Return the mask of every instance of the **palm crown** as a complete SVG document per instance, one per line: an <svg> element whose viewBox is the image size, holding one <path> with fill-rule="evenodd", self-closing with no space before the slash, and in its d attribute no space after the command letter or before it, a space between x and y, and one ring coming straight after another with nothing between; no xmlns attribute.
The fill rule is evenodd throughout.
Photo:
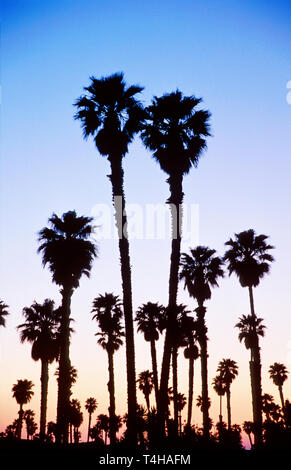
<svg viewBox="0 0 291 470"><path fill-rule="evenodd" d="M239 340L240 342L244 340L246 348L249 349L256 345L258 340L258 336L264 337L264 333L265 327L262 323L263 319L255 316L249 315L242 315L235 327L239 328L240 332L239 333Z"/></svg>
<svg viewBox="0 0 291 470"><path fill-rule="evenodd" d="M143 90L142 87L135 85L127 87L123 79L123 73L117 73L110 76L99 79L90 76L91 84L83 89L88 93L76 99L75 106L79 109L75 115L75 119L80 119L82 124L83 132L85 138L91 135L94 137L95 144L101 155L113 157L116 156L124 156L127 152L129 143L131 142L135 134L140 130L142 121L144 117L144 111L142 105L134 96Z"/></svg>
<svg viewBox="0 0 291 470"><path fill-rule="evenodd" d="M163 171L170 175L177 173L181 175L187 174L192 166L197 166L201 153L206 147L206 142L205 137L210 135L208 122L210 115L209 111L196 109L202 100L193 96L185 97L178 89L177 91L158 97L154 97L151 105L146 108L147 116L147 121L143 128L141 135L144 143L153 153L154 158L158 161Z"/></svg>
<svg viewBox="0 0 291 470"><path fill-rule="evenodd" d="M97 400L95 398L91 397L87 399L85 404L85 408L88 412L90 414L94 413L98 405Z"/></svg>
<svg viewBox="0 0 291 470"><path fill-rule="evenodd" d="M269 371L270 377L273 381L276 386L282 386L285 381L287 380L288 376L288 371L285 365L284 364L275 362L274 364L270 366Z"/></svg>
<svg viewBox="0 0 291 470"><path fill-rule="evenodd" d="M16 384L13 385L12 389L13 393L13 397L15 398L17 403L21 405L28 403L31 399L34 394L34 393L31 388L35 385L32 383L33 382L26 379L23 380L19 379Z"/></svg>
<svg viewBox="0 0 291 470"><path fill-rule="evenodd" d="M4 326L5 328L6 323L6 319L4 317L8 315L8 305L6 305L1 299L0 302L0 326Z"/></svg>
<svg viewBox="0 0 291 470"><path fill-rule="evenodd" d="M211 298L211 288L218 286L217 278L225 276L222 267L223 262L220 258L214 255L216 251L207 247L199 246L195 248L190 250L190 255L182 252L181 259L181 264L180 279L184 280L185 284L184 287L188 289L189 295L197 300L199 305L202 305L204 301Z"/></svg>
<svg viewBox="0 0 291 470"><path fill-rule="evenodd" d="M39 233L39 240L41 244L37 252L42 252L43 258L43 265L49 264L50 269L53 275L53 281L57 284L62 286L67 284L75 288L78 287L80 278L84 274L89 277L93 259L97 253L96 245L89 239L93 232L93 228L91 224L93 218L82 216L78 217L75 211L69 211L63 214L61 218L54 214L49 220L51 228L45 227Z"/></svg>
<svg viewBox="0 0 291 470"><path fill-rule="evenodd" d="M27 341L33 344L31 354L32 358L36 361L40 359L46 360L51 363L58 356L58 331L60 319L58 310L54 311L54 303L51 299L46 299L43 304L35 302L29 307L25 307L23 310L23 315L25 316L26 322L17 327L20 331L20 336L21 342Z"/></svg>
<svg viewBox="0 0 291 470"><path fill-rule="evenodd" d="M219 363L217 370L218 373L223 382L226 386L228 388L238 374L238 367L236 361L229 359L222 359Z"/></svg>
<svg viewBox="0 0 291 470"><path fill-rule="evenodd" d="M159 339L159 332L161 332L165 326L165 307L157 303L148 302L144 304L137 310L135 320L138 326L137 331L142 332L144 335L146 341L151 341L152 339L156 341Z"/></svg>
<svg viewBox="0 0 291 470"><path fill-rule="evenodd" d="M96 312L93 318L97 320L101 332L96 333L96 336L99 336L98 343L105 349L112 352L117 351L123 343L121 337L124 335L121 323L122 314L120 296L116 296L111 293L105 293L105 295L100 295L94 299L93 304L92 313Z"/></svg>
<svg viewBox="0 0 291 470"><path fill-rule="evenodd" d="M256 235L253 229L248 230L235 234L235 240L231 239L224 244L230 247L224 256L224 260L228 263L228 268L230 276L233 272L238 276L240 283L243 287L257 286L264 275L270 271L270 263L275 259L267 252L275 247L266 242L268 236L264 235Z"/></svg>

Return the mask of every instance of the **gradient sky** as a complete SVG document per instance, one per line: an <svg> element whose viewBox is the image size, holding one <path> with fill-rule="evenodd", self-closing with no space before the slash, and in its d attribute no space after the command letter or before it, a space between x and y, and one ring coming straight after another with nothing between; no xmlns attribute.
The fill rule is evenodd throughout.
<svg viewBox="0 0 291 470"><path fill-rule="evenodd" d="M1 118L0 297L11 307L6 329L0 329L0 356L1 378L0 403L0 431L16 418L17 406L11 395L11 387L19 378L27 378L35 382L35 395L29 405L39 416L40 364L30 360L30 345L21 345L15 328L22 321L21 310L36 300L40 302L49 297L60 303L60 295L47 269L43 270L37 250L37 233L46 223L51 214L74 209L80 214L90 215L96 203L111 203L111 187L107 177L109 170L107 161L99 156L92 142L83 141L79 123L73 120L73 103L88 83L91 75L98 77L123 70L128 84L138 83L146 87L141 99L147 105L153 96L179 88L185 93L203 97L205 107L212 112L212 137L198 168L185 178L185 203L199 205L199 243L216 249L222 255L225 241L236 232L250 228L269 235L276 259L271 273L255 291L256 309L267 325L266 336L262 341L263 390L279 399L277 390L267 376L268 367L275 361L291 366L290 271L290 148L291 106L287 102L287 83L291 78L290 50L291 38L291 7L289 1L219 1L161 0L157 2L68 0L43 2L27 0L1 0L2 56L1 62L2 112ZM106 290L121 294L117 245L114 239L99 242L99 259L95 262L90 280L82 279L80 287L73 295L72 312L76 333L72 336L71 351L72 364L79 370L79 378L72 395L84 402L88 396L95 396L99 403L98 413L108 411L106 354L96 345L95 327L89 314L93 298ZM238 341L234 325L240 315L249 313L247 290L239 286L237 278L225 278L208 303L207 320L209 331L209 383L214 376L219 359L230 357L238 362L241 373L232 386L233 423L252 418L248 367L249 353ZM136 240L131 243L134 308L147 301L167 302L170 240ZM125 189L128 202L142 205L163 203L168 196L166 176L137 139L125 160ZM117 413L126 411L125 348L116 354ZM139 335L136 339L137 372L150 367L149 346ZM48 420L56 419L54 364L51 368ZM180 391L187 393L187 366L181 355ZM216 423L218 415L218 398L209 387L213 405L209 413ZM180 286L179 300L194 309L195 305ZM195 376L195 397L200 393L200 368L197 361ZM286 396L291 399L290 378L285 385ZM200 412L195 406L193 420L200 423Z"/></svg>

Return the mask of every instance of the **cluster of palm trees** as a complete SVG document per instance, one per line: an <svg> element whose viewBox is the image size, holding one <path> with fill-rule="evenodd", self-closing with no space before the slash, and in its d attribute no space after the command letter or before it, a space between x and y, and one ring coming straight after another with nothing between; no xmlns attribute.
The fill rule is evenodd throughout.
<svg viewBox="0 0 291 470"><path fill-rule="evenodd" d="M255 313L253 290L269 270L273 258L269 251L273 249L266 235L258 235L251 229L236 234L226 242L227 250L223 257L219 257L214 249L203 246L191 247L189 253L181 253L183 186L183 179L198 162L207 145L205 140L210 136L209 111L200 108L201 99L191 96L184 96L179 90L153 98L151 105L144 108L136 96L143 90L139 85L127 86L121 73L98 79L91 77L89 85L75 103L77 110L75 118L81 121L84 137L92 137L100 155L105 156L110 164L112 193L120 256L122 299L110 292L94 298L92 312L98 326L98 342L107 353L109 377L108 387L110 399L108 427L110 442L114 446L118 427L115 407L114 354L125 340L128 408L126 423L128 444L134 446L137 440L138 424L138 408L136 396L136 383L143 390L148 410L150 409L150 393L154 389L157 414L156 425L162 438L169 432L169 380L172 360L172 384L171 392L174 408L173 430L175 434L180 433L179 417L185 402L178 390L178 351L184 346L184 356L189 362L189 382L187 426L191 427L192 421L194 361L200 357L202 385L200 403L203 419L203 437L208 440L211 427L208 379L208 342L206 316L206 301L211 299L212 290L224 275L225 264L230 274L236 274L242 287L248 287L250 302L250 315L242 315L236 326L239 330L239 338L251 352L250 366L255 444L260 445L262 441L262 405L261 364L259 338L264 335L264 326ZM19 326L21 341L32 342L32 359L41 361L41 411L40 436L45 436L49 363L58 361L58 387L56 439L59 443L68 443L70 425L72 373L70 357L71 313L71 298L83 275L88 276L98 252L93 236L94 230L92 218L77 215L75 211L69 211L60 216L53 214L49 219L49 224L39 232L39 248L44 266L48 265L54 282L60 287L62 302L57 309L49 298L41 305L36 302L22 311L26 322ZM149 302L142 305L136 312L137 329L150 344L152 370L142 372L137 381L135 365L135 344L130 255L124 187L123 159L128 152L130 144L137 134L166 174L170 193L168 200L172 222L172 232L168 300L167 306ZM214 384L215 389L220 397L227 394L228 426L231 430L230 386L238 372L236 361L224 358L219 364ZM183 281L190 297L197 302L190 310L177 302L179 281ZM165 341L159 378L155 343L164 332ZM91 398L86 405L89 416L89 432L91 428L91 416L96 408L95 399ZM4 324L8 306L0 302L0 324ZM277 377L276 366L272 374ZM22 416L19 425L21 436Z"/></svg>

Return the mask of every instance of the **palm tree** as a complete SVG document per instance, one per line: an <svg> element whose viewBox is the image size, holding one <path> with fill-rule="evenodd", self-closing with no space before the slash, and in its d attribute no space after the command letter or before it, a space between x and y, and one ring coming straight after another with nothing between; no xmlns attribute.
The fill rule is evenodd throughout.
<svg viewBox="0 0 291 470"><path fill-rule="evenodd" d="M243 425L243 429L244 431L248 436L250 444L251 449L253 448L253 444L251 436L252 433L254 433L254 423L250 421L244 421Z"/></svg>
<svg viewBox="0 0 291 470"><path fill-rule="evenodd" d="M184 288L187 288L189 295L197 300L198 308L196 308L197 318L196 324L197 336L200 346L201 372L202 392L201 394L203 403L202 407L203 419L203 429L204 437L208 438L209 434L209 418L208 395L207 346L207 329L205 319L206 308L204 306L204 302L211 298L211 287L218 287L218 278L225 276L222 267L223 262L220 257L215 256L216 251L207 247L202 246L198 246L190 250L190 254L183 253L181 259L181 266L180 279L184 281Z"/></svg>
<svg viewBox="0 0 291 470"><path fill-rule="evenodd" d="M36 431L37 427L37 425L34 421L35 414L34 411L30 410L25 410L23 417L24 420L26 424L27 436L27 440L29 440L29 437L34 435Z"/></svg>
<svg viewBox="0 0 291 470"><path fill-rule="evenodd" d="M239 341L244 341L246 349L250 349L251 356L249 364L250 368L250 375L252 394L253 416L253 420L255 428L255 445L260 445L262 441L262 399L261 376L261 365L259 341L259 336L263 337L265 327L262 323L264 319L259 318L255 315L242 315L235 327L239 328L240 331L239 336Z"/></svg>
<svg viewBox="0 0 291 470"><path fill-rule="evenodd" d="M165 315L165 307L157 303L148 302L140 307L136 313L135 321L136 321L138 326L137 331L143 333L145 341L150 342L152 364L153 380L155 392L156 404L158 407L158 395L159 389L158 382L158 378L157 359L155 342L159 339L159 333L161 333L164 327Z"/></svg>
<svg viewBox="0 0 291 470"><path fill-rule="evenodd" d="M84 138L92 136L99 153L107 158L110 164L111 170L110 180L112 185L113 205L114 203L116 224L118 232L123 296L123 305L125 320L128 407L129 421L129 437L135 442L136 394L135 356L133 318L131 270L127 229L127 217L125 207L124 182L124 172L122 166L122 162L135 135L140 129L144 114L143 108L135 96L144 89L136 85L127 87L123 79L123 73L116 74L98 79L91 77L91 84L84 88L86 94L78 98L75 104L78 110L74 119L79 119L82 125Z"/></svg>
<svg viewBox="0 0 291 470"><path fill-rule="evenodd" d="M148 370L146 370L139 373L137 382L139 385L139 390L141 390L144 395L148 411L149 413L150 409L150 400L149 398L154 386L153 383L153 373Z"/></svg>
<svg viewBox="0 0 291 470"><path fill-rule="evenodd" d="M8 309L8 305L6 305L1 299L0 302L0 326L6 327L6 322L5 315L6 317L9 313L7 309Z"/></svg>
<svg viewBox="0 0 291 470"><path fill-rule="evenodd" d="M58 312L54 310L54 301L47 299L41 304L35 302L29 307L23 308L23 315L27 321L17 327L20 331L20 338L22 343L26 341L32 343L31 358L36 361L41 360L41 396L40 419L40 438L44 439L46 428L47 401L49 374L49 364L57 359L59 351L58 331L60 318Z"/></svg>
<svg viewBox="0 0 291 470"><path fill-rule="evenodd" d="M91 397L87 399L85 404L85 408L88 412L89 416L88 427L88 433L87 442L89 442L90 431L91 427L91 419L92 415L95 411L97 408L98 404L96 399L92 397Z"/></svg>
<svg viewBox="0 0 291 470"><path fill-rule="evenodd" d="M74 443L78 443L79 441L80 434L79 433L79 428L83 421L83 414L81 411L81 406L80 401L76 399L72 399L70 402L69 420L70 430L70 436L71 436L70 440L72 443L72 427L74 431Z"/></svg>
<svg viewBox="0 0 291 470"><path fill-rule="evenodd" d="M188 398L187 424L187 428L190 429L191 427L192 412L193 400L194 378L194 362L199 356L199 350L196 344L197 337L196 330L196 325L194 319L190 317L183 318L185 324L185 328L184 347L185 345L184 353L184 357L189 360L189 361Z"/></svg>
<svg viewBox="0 0 291 470"><path fill-rule="evenodd" d="M177 435L179 430L179 410L178 395L179 397L178 388L178 354L179 348L186 345L186 338L189 326L191 319L186 315L191 312L189 312L184 304L180 304L175 307L175 320L173 317L171 324L171 330L169 334L172 347L172 367L173 389L174 415L174 429Z"/></svg>
<svg viewBox="0 0 291 470"><path fill-rule="evenodd" d="M74 289L78 287L80 279L83 274L89 277L93 260L96 255L97 250L95 245L90 238L93 232L92 217L77 216L76 211L70 211L65 213L60 218L54 213L49 220L50 227L43 228L39 233L39 237L40 245L37 251L42 253L43 265L49 264L49 268L52 273L53 280L57 285L61 286L62 302L61 311L60 334L59 377L58 392L57 417L57 424L58 442L68 443L68 417L70 397L70 331L71 299Z"/></svg>
<svg viewBox="0 0 291 470"><path fill-rule="evenodd" d="M222 398L225 394L226 390L226 385L220 374L213 379L212 385L213 383L213 388L218 395L220 400L220 406L219 421L221 427L223 421L222 410Z"/></svg>
<svg viewBox="0 0 291 470"><path fill-rule="evenodd" d="M224 256L224 259L228 264L229 275L236 274L242 287L247 287L249 292L251 314L254 318L256 316L255 312L253 292L253 288L258 286L264 275L270 272L270 263L274 261L273 256L268 252L275 247L267 243L268 236L262 234L257 236L253 229L250 229L236 234L234 239L231 238L224 244L229 247ZM261 444L262 440L262 413L261 398L262 394L261 379L261 363L259 347L257 345L257 353L254 359L254 363L249 366L253 368L253 379L251 383L252 388L253 410L254 425L256 429L255 438L255 445Z"/></svg>
<svg viewBox="0 0 291 470"><path fill-rule="evenodd" d="M27 404L31 399L34 394L34 393L31 388L35 385L32 383L33 382L26 379L22 380L21 379L17 381L17 383L13 385L12 390L13 394L13 398L15 398L17 403L19 404L19 414L18 425L17 436L20 440L21 438L22 427L24 411L23 410L23 405Z"/></svg>
<svg viewBox="0 0 291 470"><path fill-rule="evenodd" d="M98 428L99 427L102 432L103 430L104 438L104 442L106 446L107 444L107 437L109 429L110 424L110 420L108 416L104 414L100 414L97 416L97 420L96 424Z"/></svg>
<svg viewBox="0 0 291 470"><path fill-rule="evenodd" d="M121 302L118 296L113 295L113 293L105 293L105 295L100 295L94 299L92 313L96 312L93 318L97 321L100 331L95 335L99 336L98 343L102 348L106 350L108 357L108 364L109 380L108 387L110 399L109 413L110 423L110 427L109 431L110 437L110 444L113 445L116 443L116 428L115 424L116 420L115 405L114 365L114 354L123 343L121 337L124 336L121 323L122 313L121 306Z"/></svg>
<svg viewBox="0 0 291 470"><path fill-rule="evenodd" d="M218 365L217 372L225 385L227 400L228 425L228 429L231 430L231 414L230 395L231 397L230 387L233 381L238 374L238 367L237 363L233 360L229 359L222 359L219 363Z"/></svg>
<svg viewBox="0 0 291 470"><path fill-rule="evenodd" d="M178 276L180 256L182 220L181 206L183 202L183 178L193 166L197 167L201 155L206 146L206 137L210 135L209 130L209 122L210 112L196 108L203 101L193 96L183 96L180 90L176 91L159 97L154 97L152 103L147 109L147 121L141 133L142 139L146 147L153 152L154 157L160 165L161 169L167 174L170 191L169 203L172 221L172 242L169 283L168 324L165 340L160 383L160 407L159 414L164 420L167 410L167 395L170 365L171 351L170 335L172 316L175 321L175 310L172 308L176 306L178 287Z"/></svg>
<svg viewBox="0 0 291 470"><path fill-rule="evenodd" d="M288 376L288 371L285 365L284 364L275 362L274 364L270 366L269 371L270 378L272 379L274 384L278 387L279 391L282 408L283 412L285 408L285 403L283 393L283 385L286 380L287 380Z"/></svg>

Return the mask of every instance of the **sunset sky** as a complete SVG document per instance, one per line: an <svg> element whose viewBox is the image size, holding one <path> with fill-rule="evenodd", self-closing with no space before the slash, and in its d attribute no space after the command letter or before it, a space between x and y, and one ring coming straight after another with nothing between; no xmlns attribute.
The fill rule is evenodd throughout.
<svg viewBox="0 0 291 470"><path fill-rule="evenodd" d="M22 322L22 307L51 298L59 305L61 297L48 269L43 269L38 251L37 234L54 211L58 214L75 209L79 215L93 215L95 204L112 204L108 161L99 155L92 142L83 140L79 122L73 121L74 102L92 75L99 77L123 70L127 84L138 83L146 88L140 98L146 106L153 96L179 89L185 94L203 97L203 106L211 111L212 136L197 169L193 169L184 182L185 205L197 204L199 208L198 243L215 248L223 256L225 241L236 232L250 228L270 236L270 242L275 246L272 270L255 290L256 313L265 320L266 335L262 342L263 392L272 394L279 403L278 391L268 377L268 367L275 362L282 362L291 370L290 243L291 236L290 187L291 160L290 155L291 106L287 101L287 84L291 79L290 47L291 43L291 6L289 1L229 0L216 1L174 0L144 1L52 0L45 2L26 0L2 0L1 5L2 41L1 75L2 95L0 183L0 298L8 304L11 315L7 319L7 328L0 328L0 432L17 417L18 406L12 396L11 387L19 379L27 378L35 383L35 395L27 407L35 410L38 420L40 395L40 364L30 358L31 345L20 344L16 326ZM90 280L84 278L73 296L72 311L75 332L71 340L71 361L80 373L72 395L83 403L91 395L99 402L97 413L106 413L108 406L106 353L96 344L96 323L91 322L91 302L99 293L110 292L121 295L118 247L115 239L99 240L99 258L95 261ZM230 357L239 363L239 375L232 387L233 422L240 424L251 417L251 401L248 363L250 354L239 341L234 326L240 315L249 313L248 291L241 288L237 279L226 276L207 304L207 319L209 343L209 386L212 403L209 416L218 421L218 398L210 386L220 359ZM131 240L131 252L134 308L147 301L167 303L170 239L159 240ZM163 204L169 195L165 176L137 138L124 161L126 201L144 208L146 204ZM117 413L126 412L125 347L116 354ZM149 346L140 335L136 335L136 373L151 367ZM56 418L56 384L54 363L50 370L48 421ZM188 364L180 352L179 390L187 394ZM180 285L179 300L193 309L197 306ZM195 364L194 395L200 394L200 364ZM201 424L201 412L194 406L193 422ZM285 397L291 399L291 378L285 384ZM162 355L162 341L159 350L159 363ZM143 397L138 393L139 402L144 404ZM85 414L83 430L88 426Z"/></svg>

